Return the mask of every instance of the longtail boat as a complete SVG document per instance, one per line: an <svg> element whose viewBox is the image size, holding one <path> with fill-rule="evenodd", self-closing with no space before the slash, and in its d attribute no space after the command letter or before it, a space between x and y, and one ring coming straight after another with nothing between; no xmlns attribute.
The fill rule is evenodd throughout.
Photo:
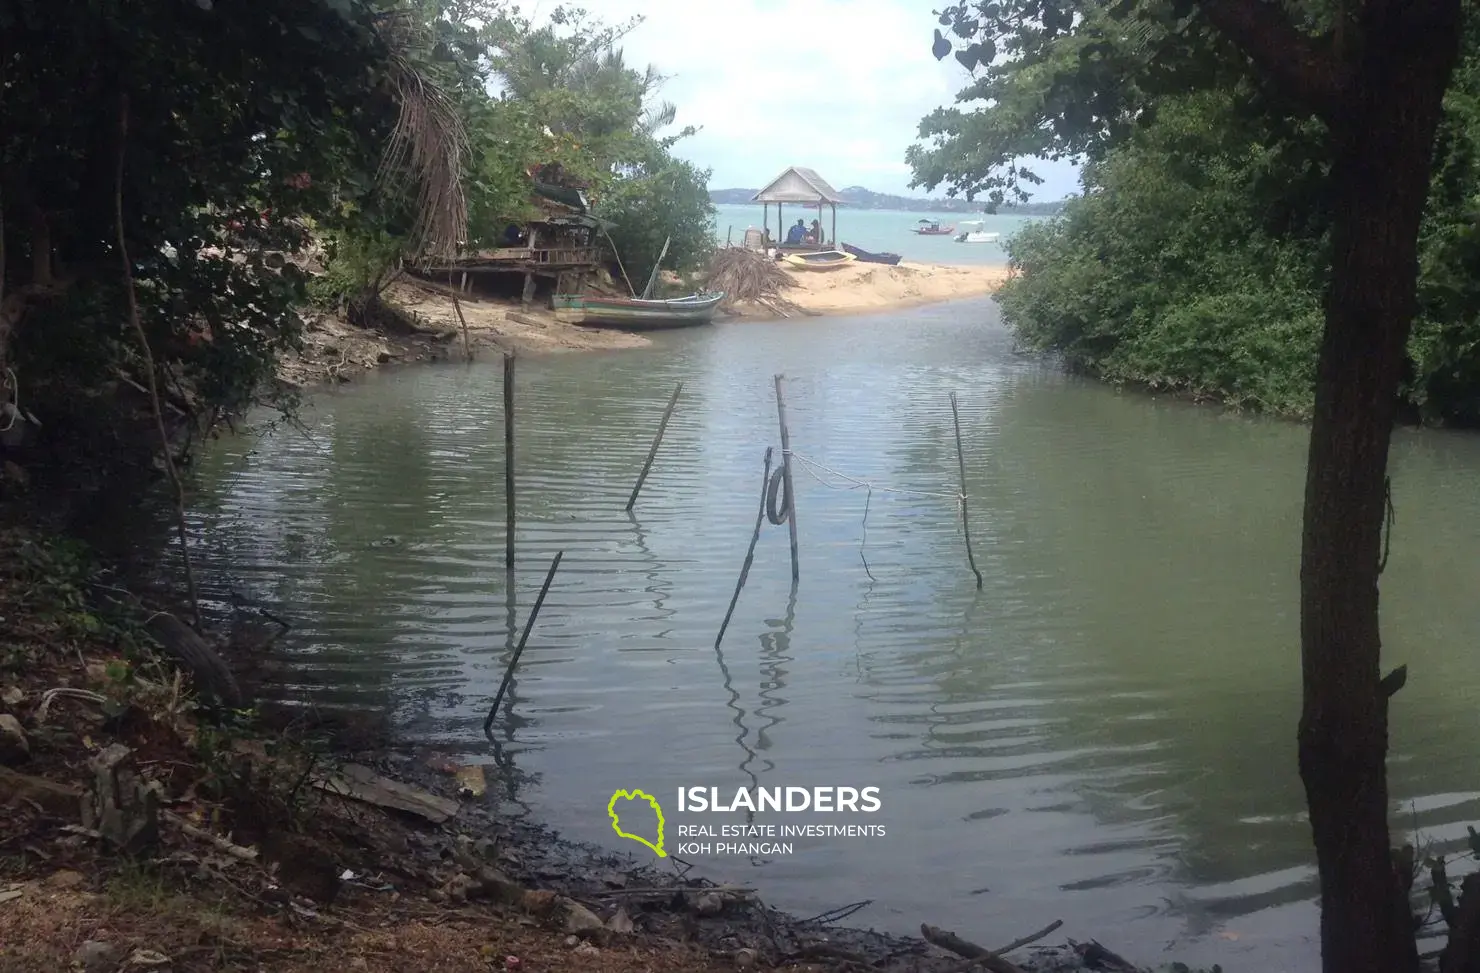
<svg viewBox="0 0 1480 973"><path fill-rule="evenodd" d="M870 252L845 243L840 246L844 251L856 257L860 262L893 265L899 264L902 258L900 254L889 252Z"/></svg>
<svg viewBox="0 0 1480 973"><path fill-rule="evenodd" d="M917 234L931 236L952 235L955 231L955 225L942 226L939 220L920 219L918 226L911 231Z"/></svg>
<svg viewBox="0 0 1480 973"><path fill-rule="evenodd" d="M726 295L719 291L666 300L657 299L613 298L566 294L553 295L552 304L556 320L563 323L637 331L657 330L698 326L711 323L717 308Z"/></svg>

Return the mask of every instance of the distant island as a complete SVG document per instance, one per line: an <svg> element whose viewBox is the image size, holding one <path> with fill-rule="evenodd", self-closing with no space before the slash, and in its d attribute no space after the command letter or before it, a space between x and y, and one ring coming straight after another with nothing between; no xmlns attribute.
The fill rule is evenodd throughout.
<svg viewBox="0 0 1480 973"><path fill-rule="evenodd" d="M946 199L914 198L874 192L862 186L851 186L838 191L848 205L860 209L889 210L913 212L979 213L985 211L982 202L968 202L963 199ZM1016 205L1004 204L998 208L998 213L1013 213L1027 215L1053 215L1058 213L1065 204L1065 199L1049 202L1038 202ZM712 203L731 205L750 204L758 189L731 188L709 191Z"/></svg>

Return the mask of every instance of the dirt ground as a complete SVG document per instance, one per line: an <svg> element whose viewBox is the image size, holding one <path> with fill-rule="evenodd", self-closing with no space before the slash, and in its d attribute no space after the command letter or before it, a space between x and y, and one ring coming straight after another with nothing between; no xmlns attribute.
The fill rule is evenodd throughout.
<svg viewBox="0 0 1480 973"><path fill-rule="evenodd" d="M303 351L284 360L279 369L280 379L300 387L344 382L368 370L390 364L456 359L464 355L462 320L467 324L467 343L475 358L482 354L500 355L506 351L522 354L627 349L647 346L651 341L639 334L566 324L556 321L551 310L537 302L525 310L518 301L460 296L455 306L448 289L407 278L388 287L383 299L405 313L413 327L362 329L333 314L317 313L308 321Z"/></svg>

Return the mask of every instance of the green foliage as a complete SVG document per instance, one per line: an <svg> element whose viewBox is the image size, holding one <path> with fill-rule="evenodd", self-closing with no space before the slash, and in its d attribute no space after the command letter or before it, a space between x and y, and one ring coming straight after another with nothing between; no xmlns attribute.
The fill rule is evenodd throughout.
<svg viewBox="0 0 1480 973"><path fill-rule="evenodd" d="M127 324L126 291L117 246L119 204L140 312L164 388L190 387L207 415L245 406L273 373L277 356L297 342L301 322L295 309L306 298L303 275L266 258L270 251L293 253L307 243L302 218L333 215L343 199L367 193L394 113L380 82L387 56L372 25L377 10L366 0L268 0L252 4L50 4L19 0L0 7L0 65L4 65L5 128L0 133L0 202L4 207L4 288L11 302L9 345L0 348L27 387L29 404L45 426L48 402L60 405L116 381L119 372L144 382L142 355Z"/></svg>
<svg viewBox="0 0 1480 973"><path fill-rule="evenodd" d="M712 222L714 211L707 188L709 173L671 155L662 143L649 140L646 159L621 171L597 209L597 215L617 225L609 232L635 288L642 290L662 252L666 238L671 240L662 268L684 274L704 266L713 250Z"/></svg>
<svg viewBox="0 0 1480 973"><path fill-rule="evenodd" d="M1329 270L1325 127L1271 96L1265 83L1196 20L1173 21L1174 12L1148 2L1124 2L1107 8L1074 5L1072 29L1055 14L1028 16L1026 3L957 6L943 14L943 27L970 15L963 37L1008 53L1011 59L982 69L962 99L993 99L985 108L939 110L922 123L921 134L934 141L909 153L918 184L950 183L954 191L985 193L995 202L1023 197L1036 178L1014 161L1024 155L1082 155L1085 191L1052 220L1030 227L1009 244L1009 255L1022 274L999 294L1005 316L1028 346L1061 353L1069 364L1111 380L1135 382L1293 416L1308 416L1313 396L1314 362L1323 320L1322 291ZM1480 425L1480 181L1480 44L1470 22L1464 58L1448 95L1421 244L1419 311L1409 345L1410 375L1402 392L1415 415L1433 422ZM1305 5L1307 23L1317 25L1328 13L1314 3Z"/></svg>
<svg viewBox="0 0 1480 973"><path fill-rule="evenodd" d="M1027 345L1062 352L1070 364L1108 378L1225 399L1234 404L1292 414L1306 414L1311 402L1314 354L1322 320L1317 287L1323 243L1318 235L1289 240L1288 196L1302 192L1316 169L1297 145L1275 143L1237 116L1238 94L1211 92L1164 100L1155 121L1085 171L1085 195L1070 201L1059 218L1030 226L1009 243L1009 256L1021 273L998 294L1006 317Z"/></svg>

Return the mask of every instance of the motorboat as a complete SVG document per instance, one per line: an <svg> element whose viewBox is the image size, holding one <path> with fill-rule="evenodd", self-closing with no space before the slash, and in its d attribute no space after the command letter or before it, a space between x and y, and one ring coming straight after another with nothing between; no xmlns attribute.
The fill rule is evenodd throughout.
<svg viewBox="0 0 1480 973"><path fill-rule="evenodd" d="M985 225L984 221L962 221L959 226L966 227L977 227L975 230L968 229L955 237L955 242L966 243L993 243L1000 240L1002 234L995 232L987 232L981 229Z"/></svg>

